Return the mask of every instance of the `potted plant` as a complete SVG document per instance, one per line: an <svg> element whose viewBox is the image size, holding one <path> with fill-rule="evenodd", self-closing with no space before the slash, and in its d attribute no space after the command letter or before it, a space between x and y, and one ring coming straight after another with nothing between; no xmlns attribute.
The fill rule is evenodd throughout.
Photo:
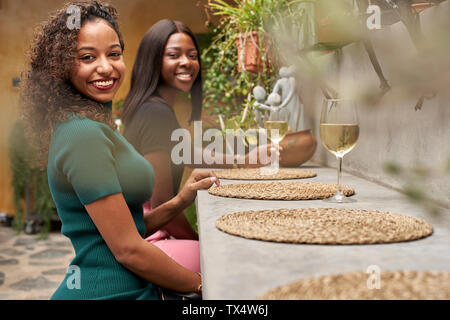
<svg viewBox="0 0 450 320"><path fill-rule="evenodd" d="M25 229L26 233L31 234L36 233L40 228L40 237L45 239L51 230L53 221L59 225L59 219L57 215L55 206L49 189L46 170L42 170L30 165L34 157L34 153L32 149L29 145L24 134L24 130L22 120L18 119L13 127L9 136L9 153L12 175L13 196L15 212L14 218L11 225L19 232ZM24 208L25 206L26 221L24 215Z"/></svg>
<svg viewBox="0 0 450 320"><path fill-rule="evenodd" d="M316 43L315 25L308 5L313 5L315 1L289 0L250 0L242 1L234 0L233 6L221 0L210 0L207 7L213 11L212 15L220 15L221 19L217 27L210 25L210 30L212 41L207 50L203 52L202 57L205 72L204 79L204 104L206 111L223 119L222 129L233 129L241 133L250 128L258 128L253 115L253 105L255 100L251 93L254 87L258 85L267 89L272 88L278 77L280 62L275 56L279 45L273 41L272 35L277 33L292 32L291 24L296 25L297 39L305 46L311 46ZM244 53L242 49L251 48L249 43L254 45L253 52L253 62L248 60L248 55ZM286 151L295 145L291 141L286 147Z"/></svg>
<svg viewBox="0 0 450 320"><path fill-rule="evenodd" d="M234 0L234 6L222 0L210 0L207 6L213 13L213 15L220 15L227 25L234 31L238 57L238 61L237 65L238 71L245 71L255 73L264 72L270 68L273 55L270 49L271 47L270 39L267 35L266 25L269 20L274 8L289 1L283 0L274 1L268 0Z"/></svg>
<svg viewBox="0 0 450 320"><path fill-rule="evenodd" d="M212 40L210 46L203 52L202 57L205 72L204 79L204 90L205 94L204 107L212 114L219 114L231 116L241 113L244 105L248 103L248 95L257 84L268 88L273 84L278 73L279 63L276 58L276 45L272 40L271 34L273 26L280 25L280 20L285 18L287 13L294 21L299 19L298 13L294 10L298 3L307 2L314 2L312 0L235 0L226 2L222 0L209 0L206 8L214 15L220 15L219 26L209 25Z"/></svg>
<svg viewBox="0 0 450 320"><path fill-rule="evenodd" d="M258 31L250 31L245 33L241 33L237 35L237 46L238 62L237 66L239 71L243 71L242 70L253 73L264 72L265 68L270 68L271 63L270 62L271 58L270 49L267 38L263 36L263 40L260 42L260 36Z"/></svg>

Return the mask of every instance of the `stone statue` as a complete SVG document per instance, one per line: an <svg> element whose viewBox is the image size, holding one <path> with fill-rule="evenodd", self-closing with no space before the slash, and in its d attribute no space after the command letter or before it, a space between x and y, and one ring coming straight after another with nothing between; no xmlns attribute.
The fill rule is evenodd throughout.
<svg viewBox="0 0 450 320"><path fill-rule="evenodd" d="M255 105L255 119L261 127L266 119L268 117L260 111L269 111L269 120L277 120L280 113L288 112L289 118L288 124L292 131L304 130L303 107L298 98L295 76L295 66L288 67L281 67L279 73L280 77L275 84L273 91L268 97L267 101L264 101L266 94L265 89L257 85L253 90L254 97L257 101Z"/></svg>

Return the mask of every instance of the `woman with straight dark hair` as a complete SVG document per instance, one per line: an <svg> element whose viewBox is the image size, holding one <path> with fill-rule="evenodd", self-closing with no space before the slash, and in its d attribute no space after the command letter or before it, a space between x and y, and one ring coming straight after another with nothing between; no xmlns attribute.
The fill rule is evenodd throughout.
<svg viewBox="0 0 450 320"><path fill-rule="evenodd" d="M188 35L191 39L193 47L196 51L196 57L193 59L198 60L198 69L197 74L189 90L191 95L192 107L192 113L189 121L200 120L202 109L202 104L203 94L202 85L201 68L198 45L194 35L190 29L181 22L164 19L153 25L147 32L142 39L137 53L132 72L131 85L124 103L124 108L122 118L125 125L130 122L136 111L146 102L150 100L158 100L158 88L161 84L161 73L163 62L164 49L170 36L176 33L183 33Z"/></svg>
<svg viewBox="0 0 450 320"><path fill-rule="evenodd" d="M124 136L152 165L155 170L156 184L150 201L145 206L144 211L157 207L177 195L184 169L184 164L175 164L171 158L171 152L177 142L171 140L172 133L180 127L173 108L177 94L181 92L190 92L192 107L190 121L200 120L202 108L202 84L200 54L198 44L191 30L181 22L164 19L159 21L152 26L143 37L138 50L133 69L130 90L125 100L122 119L125 125ZM186 259L199 265L198 235L191 227L182 211L179 215L163 228L147 239L168 252L172 250L178 251L178 243L168 240L172 236L178 239L186 239L186 244L190 242L192 250L184 250ZM258 154L270 154L270 145L265 145L253 150L258 158ZM222 164L227 161L211 166L218 167L232 167L233 164ZM245 162L249 163L249 153L245 157ZM217 156L224 159L226 154ZM194 150L195 153L203 150Z"/></svg>

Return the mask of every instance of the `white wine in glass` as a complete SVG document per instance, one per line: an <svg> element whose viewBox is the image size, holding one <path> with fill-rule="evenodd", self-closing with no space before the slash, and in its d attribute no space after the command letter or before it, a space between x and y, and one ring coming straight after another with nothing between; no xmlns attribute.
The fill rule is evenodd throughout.
<svg viewBox="0 0 450 320"><path fill-rule="evenodd" d="M342 193L342 163L344 155L351 151L355 146L359 136L359 128L357 112L354 100L334 99L326 99L322 107L320 123L320 138L325 148L336 156L338 160L338 171L337 192L335 196L324 200L328 202L341 203L355 202L356 200L348 198Z"/></svg>
<svg viewBox="0 0 450 320"><path fill-rule="evenodd" d="M320 135L322 142L326 149L332 153L336 156L343 156L350 151L351 151L356 144L359 134L359 126L356 124L338 124L320 123Z"/></svg>
<svg viewBox="0 0 450 320"><path fill-rule="evenodd" d="M276 144L279 144L285 136L288 131L288 122L286 121L264 121L264 126L268 133L268 136L271 141Z"/></svg>

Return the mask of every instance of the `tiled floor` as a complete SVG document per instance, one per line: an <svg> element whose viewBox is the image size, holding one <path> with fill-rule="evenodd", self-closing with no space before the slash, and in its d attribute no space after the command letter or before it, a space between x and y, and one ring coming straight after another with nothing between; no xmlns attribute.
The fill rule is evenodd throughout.
<svg viewBox="0 0 450 320"><path fill-rule="evenodd" d="M38 240L36 235L17 234L12 228L0 225L0 300L15 300L30 299L34 300L49 299L52 294L64 278L67 268L74 256L74 252L71 244L69 240L58 232L51 232L47 240Z"/></svg>

